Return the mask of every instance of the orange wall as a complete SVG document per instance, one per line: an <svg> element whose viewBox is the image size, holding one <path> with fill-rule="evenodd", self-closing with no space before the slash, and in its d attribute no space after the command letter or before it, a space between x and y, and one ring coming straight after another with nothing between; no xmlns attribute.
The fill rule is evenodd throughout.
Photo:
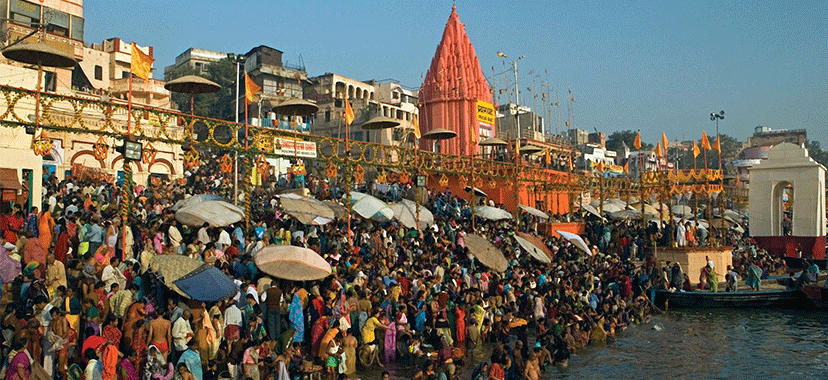
<svg viewBox="0 0 828 380"><path fill-rule="evenodd" d="M564 214L569 212L569 194L564 192L558 192L542 193L533 191L528 193L525 185L522 185L519 194L519 204L538 208L545 212L550 210L552 214ZM514 213L517 207L515 203L515 194L513 186L505 180L495 180L494 186L488 181L483 181L482 185L477 187L487 193L490 199L494 201L496 205L504 205L506 210ZM467 178L467 183L459 183L458 176L446 174L449 180L447 185L443 186L439 184L441 175L429 175L427 187L432 191L438 191L442 192L449 190L453 194L457 195L469 201L471 196L463 189L471 183ZM541 207L539 202L542 202L543 206Z"/></svg>

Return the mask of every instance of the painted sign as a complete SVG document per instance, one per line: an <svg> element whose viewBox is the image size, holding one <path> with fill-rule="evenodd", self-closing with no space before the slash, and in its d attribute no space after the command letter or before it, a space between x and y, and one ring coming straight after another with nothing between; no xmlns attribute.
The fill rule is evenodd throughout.
<svg viewBox="0 0 828 380"><path fill-rule="evenodd" d="M316 143L307 141L281 137L274 138L274 152L276 155L301 157L306 158L317 158L317 152Z"/></svg>
<svg viewBox="0 0 828 380"><path fill-rule="evenodd" d="M495 121L495 112L493 104L488 102L477 99L477 120L482 123L490 125L494 125Z"/></svg>

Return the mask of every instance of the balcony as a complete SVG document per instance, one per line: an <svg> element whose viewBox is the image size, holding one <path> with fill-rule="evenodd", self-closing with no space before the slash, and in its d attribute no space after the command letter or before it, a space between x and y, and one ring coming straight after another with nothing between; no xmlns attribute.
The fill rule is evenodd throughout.
<svg viewBox="0 0 828 380"><path fill-rule="evenodd" d="M169 91L164 88L165 81L151 78L147 80L145 80L138 78L133 78L132 89L132 93L147 94L151 94L154 98L163 97L169 97L170 95ZM116 79L112 81L111 89L113 93L127 93L129 90L129 78L122 78L120 79Z"/></svg>

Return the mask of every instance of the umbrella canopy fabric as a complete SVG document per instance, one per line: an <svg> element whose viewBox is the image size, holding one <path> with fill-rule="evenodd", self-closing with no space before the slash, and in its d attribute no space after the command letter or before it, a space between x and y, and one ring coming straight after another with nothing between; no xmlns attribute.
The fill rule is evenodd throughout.
<svg viewBox="0 0 828 380"><path fill-rule="evenodd" d="M28 43L12 46L2 51L3 56L11 60L27 64L40 65L48 67L71 68L75 66L79 61L73 56L43 43Z"/></svg>
<svg viewBox="0 0 828 380"><path fill-rule="evenodd" d="M476 206L474 209L476 216L481 218L490 220L495 221L503 220L512 219L512 215L508 212L502 209L488 206Z"/></svg>
<svg viewBox="0 0 828 380"><path fill-rule="evenodd" d="M334 210L335 218L342 218L347 217L348 212L347 207L337 202L331 201L322 201L322 203L329 207L333 212Z"/></svg>
<svg viewBox="0 0 828 380"><path fill-rule="evenodd" d="M537 247L531 242L527 240L520 236L514 236L515 239L521 247L523 249L527 252L534 258L544 263L551 263L551 259L538 247Z"/></svg>
<svg viewBox="0 0 828 380"><path fill-rule="evenodd" d="M596 208L588 204L581 205L583 210L586 211L591 214L600 218L603 218Z"/></svg>
<svg viewBox="0 0 828 380"><path fill-rule="evenodd" d="M217 92L221 89L221 85L202 77L194 75L187 75L171 80L164 85L164 88L172 92L197 94Z"/></svg>
<svg viewBox="0 0 828 380"><path fill-rule="evenodd" d="M660 216L660 214L659 210L655 207L649 204L645 203L644 206L644 213L656 216ZM641 207L641 203L638 203L630 205L633 209L638 210L640 213Z"/></svg>
<svg viewBox="0 0 828 380"><path fill-rule="evenodd" d="M171 289L183 295L187 295L179 287L175 285L175 281L180 279L199 268L203 263L182 255L156 255L150 264L150 269L163 278L165 285Z"/></svg>
<svg viewBox="0 0 828 380"><path fill-rule="evenodd" d="M407 228L416 229L414 228L424 229L434 224L434 216L429 210L422 206L419 207L419 224L417 221L417 204L411 200L403 199L401 202L388 205L393 211L396 219Z"/></svg>
<svg viewBox="0 0 828 380"><path fill-rule="evenodd" d="M479 146L507 146L508 144L507 142L503 140L496 137L491 137L489 138L484 140L478 143Z"/></svg>
<svg viewBox="0 0 828 380"><path fill-rule="evenodd" d="M671 210L674 215L681 216L687 216L692 215L692 210L690 206L684 205L672 205Z"/></svg>
<svg viewBox="0 0 828 380"><path fill-rule="evenodd" d="M322 279L330 275L332 271L331 267L319 254L312 250L306 248L286 245L266 246L256 254L255 261L256 266L261 270L277 278L285 279L295 281L306 281Z"/></svg>
<svg viewBox="0 0 828 380"><path fill-rule="evenodd" d="M640 210L620 210L622 211L611 212L609 215L611 219L616 220L632 219L641 218L641 214Z"/></svg>
<svg viewBox="0 0 828 380"><path fill-rule="evenodd" d="M271 109L273 112L280 115L291 115L295 116L300 115L310 115L316 113L319 108L316 104L303 99L291 98L280 103Z"/></svg>
<svg viewBox="0 0 828 380"><path fill-rule="evenodd" d="M244 211L239 207L223 201L205 201L178 210L175 215L176 220L188 226L200 226L206 223L212 227L223 227L239 221L244 218Z"/></svg>
<svg viewBox="0 0 828 380"><path fill-rule="evenodd" d="M369 120L360 127L365 130L379 130L392 128L396 127L400 125L400 121L386 117L382 116L378 116Z"/></svg>
<svg viewBox="0 0 828 380"><path fill-rule="evenodd" d="M559 230L554 231L559 234L561 237L570 242L575 246L583 251L589 255L592 255L592 253L584 240L579 235L572 233Z"/></svg>
<svg viewBox="0 0 828 380"><path fill-rule="evenodd" d="M382 222L387 222L393 219L395 215L393 210L384 202L370 195L353 191L351 192L352 210L354 211L364 218Z"/></svg>
<svg viewBox="0 0 828 380"><path fill-rule="evenodd" d="M208 201L222 201L225 199L219 195L211 194L197 194L176 202L171 208L173 211L177 211L183 208L196 204Z"/></svg>
<svg viewBox="0 0 828 380"><path fill-rule="evenodd" d="M487 193L476 187L473 188L474 194L476 196L478 196L488 198L488 197ZM471 193L472 191L472 187L467 185L464 189L467 193Z"/></svg>
<svg viewBox="0 0 828 380"><path fill-rule="evenodd" d="M470 234L464 237L465 243L471 254L473 255L484 265L499 272L503 272L508 268L508 263L501 251L486 239L478 235Z"/></svg>
<svg viewBox="0 0 828 380"><path fill-rule="evenodd" d="M288 193L279 196L281 205L284 211L295 218L301 223L307 225L323 225L328 223L335 218L335 214L332 209L320 201L312 198L305 197L295 194Z"/></svg>
<svg viewBox="0 0 828 380"><path fill-rule="evenodd" d="M623 204L620 205L616 203L608 203L601 206L603 212L606 213L611 213L625 210L626 209Z"/></svg>
<svg viewBox="0 0 828 380"><path fill-rule="evenodd" d="M532 243L534 246L539 248L550 260L554 260L554 254L545 244L539 237L526 233L522 232L518 232L517 235L524 239Z"/></svg>
<svg viewBox="0 0 828 380"><path fill-rule="evenodd" d="M549 215L540 210L530 206L520 205L519 206L519 207L531 215L535 216L541 219L546 220L550 219Z"/></svg>
<svg viewBox="0 0 828 380"><path fill-rule="evenodd" d="M534 146L525 146L520 148L520 153L523 154L532 154L540 152L544 149Z"/></svg>
<svg viewBox="0 0 828 380"><path fill-rule="evenodd" d="M174 282L177 287L190 298L197 301L210 302L214 302L234 296L240 290L233 281L216 267L208 264L203 264L193 271Z"/></svg>
<svg viewBox="0 0 828 380"><path fill-rule="evenodd" d="M456 132L442 128L435 128L421 135L421 139L432 140L443 140L453 138L457 136Z"/></svg>
<svg viewBox="0 0 828 380"><path fill-rule="evenodd" d="M724 215L726 218L729 217L734 220L737 221L742 219L742 215L741 215L737 212L733 210L728 209L724 211Z"/></svg>

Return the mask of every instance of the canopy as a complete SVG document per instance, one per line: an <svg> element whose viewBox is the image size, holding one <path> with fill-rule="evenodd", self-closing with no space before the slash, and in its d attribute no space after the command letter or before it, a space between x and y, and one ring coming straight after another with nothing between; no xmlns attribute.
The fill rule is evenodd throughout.
<svg viewBox="0 0 828 380"><path fill-rule="evenodd" d="M150 269L162 278L165 285L171 289L187 297L187 294L176 285L175 282L198 269L203 263L182 255L156 255L150 264Z"/></svg>
<svg viewBox="0 0 828 380"><path fill-rule="evenodd" d="M347 217L348 212L347 207L337 202L331 201L322 201L322 203L329 207L332 211L333 210L336 218L342 218Z"/></svg>
<svg viewBox="0 0 828 380"><path fill-rule="evenodd" d="M352 191L350 194L353 205L352 206L352 210L364 218L382 222L387 222L394 218L394 211L384 202L370 195Z"/></svg>
<svg viewBox="0 0 828 380"><path fill-rule="evenodd" d="M490 137L478 143L479 146L505 146L509 144L505 141L496 137Z"/></svg>
<svg viewBox="0 0 828 380"><path fill-rule="evenodd" d="M436 128L422 134L420 139L433 140L443 140L453 138L457 136L456 132L442 128Z"/></svg>
<svg viewBox="0 0 828 380"><path fill-rule="evenodd" d="M379 130L392 128L396 127L400 125L400 121L386 117L382 116L378 116L373 118L362 124L361 128L365 130Z"/></svg>
<svg viewBox="0 0 828 380"><path fill-rule="evenodd" d="M530 242L536 247L540 248L541 250L550 260L554 260L554 253L546 246L544 242L540 237L526 233L522 232L518 232L517 235L526 240Z"/></svg>
<svg viewBox="0 0 828 380"><path fill-rule="evenodd" d="M407 228L413 229L424 229L434 224L434 216L429 210L422 206L419 207L419 228L417 225L417 203L407 199L404 199L400 202L389 205L393 212L396 219Z"/></svg>
<svg viewBox="0 0 828 380"><path fill-rule="evenodd" d="M520 205L519 206L519 207L531 215L535 216L541 219L547 220L550 219L549 215L540 210L530 206Z"/></svg>
<svg viewBox="0 0 828 380"><path fill-rule="evenodd" d="M742 219L742 215L735 211L730 209L728 209L724 211L724 217L728 217L732 219L737 221Z"/></svg>
<svg viewBox="0 0 828 380"><path fill-rule="evenodd" d="M475 206L474 211L476 216L485 219L496 221L510 219L512 219L512 215L508 212L502 209L488 206Z"/></svg>
<svg viewBox="0 0 828 380"><path fill-rule="evenodd" d="M295 281L305 281L321 279L330 275L332 271L331 266L318 254L314 251L306 248L286 245L275 245L262 248L255 257L255 264L260 270L277 278L285 279Z"/></svg>
<svg viewBox="0 0 828 380"><path fill-rule="evenodd" d="M297 219L301 223L307 225L323 225L328 223L335 218L335 214L333 210L319 200L288 193L279 196L281 206L285 212Z"/></svg>
<svg viewBox="0 0 828 380"><path fill-rule="evenodd" d="M234 296L239 289L233 281L216 267L208 264L202 264L202 265L173 283L190 298L194 300L206 302L214 302Z"/></svg>
<svg viewBox="0 0 828 380"><path fill-rule="evenodd" d="M674 215L681 216L688 216L692 215L692 210L690 206L684 205L672 205L671 210Z"/></svg>
<svg viewBox="0 0 828 380"><path fill-rule="evenodd" d="M538 247L537 247L531 242L520 236L513 236L520 246L534 258L544 263L551 263L551 259Z"/></svg>
<svg viewBox="0 0 828 380"><path fill-rule="evenodd" d="M288 115L292 116L305 115L310 115L316 113L319 108L315 103L302 99L295 98L291 98L284 101L273 107L272 111L279 115Z"/></svg>
<svg viewBox="0 0 828 380"><path fill-rule="evenodd" d="M212 227L223 227L239 221L244 218L244 211L239 207L223 201L205 201L178 210L175 215L176 220L188 226L200 226L206 223Z"/></svg>
<svg viewBox="0 0 828 380"><path fill-rule="evenodd" d="M620 210L622 211L610 212L609 217L614 220L635 219L641 219L641 212L638 210Z"/></svg>
<svg viewBox="0 0 828 380"><path fill-rule="evenodd" d="M591 251L583 239L579 235L569 232L558 230L554 231L559 234L563 238L571 243L589 255L593 255Z"/></svg>
<svg viewBox="0 0 828 380"><path fill-rule="evenodd" d="M655 207L649 204L645 203L644 206L644 213L656 216L660 216L661 215L658 209ZM641 203L637 203L635 204L629 205L634 209L640 212L641 210Z"/></svg>
<svg viewBox="0 0 828 380"><path fill-rule="evenodd" d="M599 207L601 207L603 212L608 213L616 212L625 210L626 209L625 205L621 204L620 205L616 203L606 203L603 205ZM595 206L592 208L598 207L600 206Z"/></svg>
<svg viewBox="0 0 828 380"><path fill-rule="evenodd" d="M581 205L583 210L588 212L600 218L604 218L602 216L596 208L588 204Z"/></svg>
<svg viewBox="0 0 828 380"><path fill-rule="evenodd" d="M74 56L43 43L26 43L17 45L4 49L1 53L8 59L26 64L41 65L47 67L72 68L79 62Z"/></svg>
<svg viewBox="0 0 828 380"><path fill-rule="evenodd" d="M177 202L170 208L174 211L177 211L181 209L195 204L200 203L207 201L211 201L224 200L221 196L213 194L197 194Z"/></svg>
<svg viewBox="0 0 828 380"><path fill-rule="evenodd" d="M469 234L464 237L465 243L471 254L473 255L484 265L499 272L503 272L508 268L508 263L502 252L486 239L478 235Z"/></svg>
<svg viewBox="0 0 828 380"><path fill-rule="evenodd" d="M478 196L486 198L488 197L487 193L476 187L473 188L474 194L476 196ZM467 193L471 193L472 191L472 187L467 185L464 189Z"/></svg>
<svg viewBox="0 0 828 380"><path fill-rule="evenodd" d="M164 88L172 92L196 94L217 92L221 89L221 85L202 77L194 75L187 75L171 80L164 85Z"/></svg>

